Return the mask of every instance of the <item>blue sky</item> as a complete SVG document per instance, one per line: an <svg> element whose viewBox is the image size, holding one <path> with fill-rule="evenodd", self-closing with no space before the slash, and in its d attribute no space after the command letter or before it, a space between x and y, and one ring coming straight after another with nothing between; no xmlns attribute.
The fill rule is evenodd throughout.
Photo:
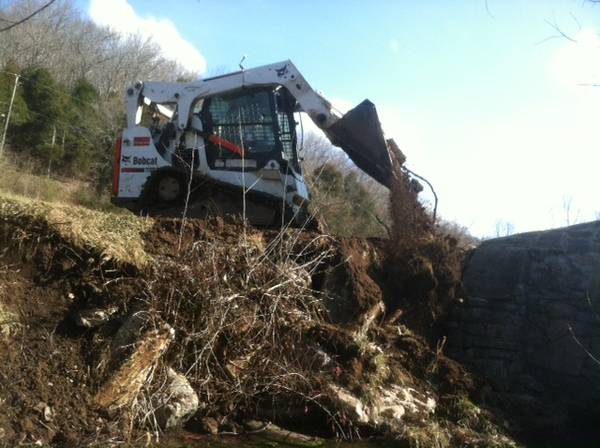
<svg viewBox="0 0 600 448"><path fill-rule="evenodd" d="M387 135L393 136L407 156L410 167L431 180L438 192L442 215L469 227L476 235L495 235L498 222L510 222L517 231L541 229L594 218L600 210L596 192L600 191L600 124L600 88L586 87L577 84L600 82L600 8L580 0L487 0L453 1L299 1L243 0L233 1L79 0L77 4L95 20L126 33L133 26L164 44L165 55L188 61L195 68L207 67L207 72L235 69L242 55L247 54L246 67L250 67L292 58L311 84L342 105L355 105L367 96L378 106ZM539 43L557 33L547 22L554 22L578 42L558 38ZM565 203L571 203L567 217Z"/></svg>

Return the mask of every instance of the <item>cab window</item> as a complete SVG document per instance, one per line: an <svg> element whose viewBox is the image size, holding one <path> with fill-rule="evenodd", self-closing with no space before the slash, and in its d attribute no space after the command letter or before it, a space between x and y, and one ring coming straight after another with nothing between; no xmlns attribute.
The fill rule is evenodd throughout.
<svg viewBox="0 0 600 448"><path fill-rule="evenodd" d="M235 94L213 97L206 100L203 109L202 116L204 129L209 134L215 135L219 138L218 142L222 141L232 143L243 150L249 156L273 153L278 149L274 129L272 97L267 91L250 91L246 90ZM240 157L239 153L232 151L230 145L210 142L209 146L218 158L231 158Z"/></svg>

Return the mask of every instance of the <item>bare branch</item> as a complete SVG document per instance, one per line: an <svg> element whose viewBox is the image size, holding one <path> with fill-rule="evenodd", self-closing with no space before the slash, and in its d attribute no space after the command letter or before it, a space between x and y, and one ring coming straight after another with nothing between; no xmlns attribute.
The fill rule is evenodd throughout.
<svg viewBox="0 0 600 448"><path fill-rule="evenodd" d="M559 38L564 38L576 44L578 41L564 32L557 23L555 19L551 21L545 18L545 21L557 34L548 37L536 43L538 45L546 42L552 39ZM580 26L578 21L577 24Z"/></svg>
<svg viewBox="0 0 600 448"><path fill-rule="evenodd" d="M491 18L495 19L495 17L493 13L491 11L489 7L488 0L485 0L485 8L487 13Z"/></svg>
<svg viewBox="0 0 600 448"><path fill-rule="evenodd" d="M39 13L44 10L56 1L57 0L50 0L50 1L41 7L36 10L32 13L24 18L4 28L0 29L0 32L4 32L9 30L27 21L32 18Z"/></svg>

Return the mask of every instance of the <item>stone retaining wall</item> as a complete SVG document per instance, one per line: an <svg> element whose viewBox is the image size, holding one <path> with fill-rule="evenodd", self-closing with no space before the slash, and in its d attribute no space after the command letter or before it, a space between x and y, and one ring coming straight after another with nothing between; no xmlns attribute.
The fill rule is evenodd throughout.
<svg viewBox="0 0 600 448"><path fill-rule="evenodd" d="M466 295L464 304L456 309L449 324L449 354L470 365L478 372L492 380L498 389L527 400L553 401L568 414L592 413L598 411L600 400L600 366L586 351L600 359L600 221L546 231L528 233L485 241L474 251L465 268L464 281Z"/></svg>

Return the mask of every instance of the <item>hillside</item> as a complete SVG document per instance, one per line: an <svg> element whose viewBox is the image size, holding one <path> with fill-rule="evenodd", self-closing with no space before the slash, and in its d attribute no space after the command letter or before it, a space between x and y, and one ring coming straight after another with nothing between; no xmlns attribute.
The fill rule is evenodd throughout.
<svg viewBox="0 0 600 448"><path fill-rule="evenodd" d="M325 448L600 447L600 212L594 192L600 188L593 157L600 142L595 118L600 111L600 0L515 2L320 2L309 8L278 1L210 2L157 2L125 0L0 0L0 446L228 448L321 447Z"/></svg>
<svg viewBox="0 0 600 448"><path fill-rule="evenodd" d="M248 433L251 420L321 437L392 437L404 446L512 446L509 426L485 395L485 384L443 354L444 340L437 341L432 301L440 305L458 289L458 279L451 276L453 259L447 243L431 241L428 255L402 263L388 263L384 241L341 238L294 230L260 231L235 222L152 219L96 211L65 204L52 204L3 193L0 197L1 244L0 299L2 318L0 345L0 399L4 408L0 422L0 439L4 444L35 443L61 445L134 443L170 437L209 432ZM423 301L408 301L409 293L422 295Z"/></svg>

